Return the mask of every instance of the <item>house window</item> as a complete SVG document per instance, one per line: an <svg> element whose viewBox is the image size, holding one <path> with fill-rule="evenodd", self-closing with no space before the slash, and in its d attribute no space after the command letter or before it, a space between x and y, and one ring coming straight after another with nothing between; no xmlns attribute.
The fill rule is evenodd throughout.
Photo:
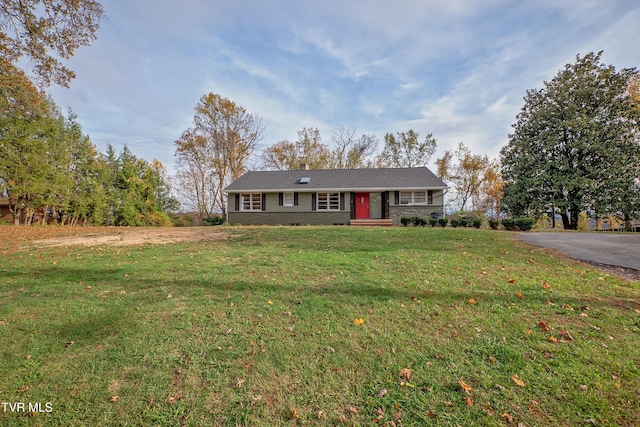
<svg viewBox="0 0 640 427"><path fill-rule="evenodd" d="M283 206L294 206L294 193L292 192L290 193L284 193L283 196Z"/></svg>
<svg viewBox="0 0 640 427"><path fill-rule="evenodd" d="M412 192L400 192L399 201L401 205L421 205L432 204L433 200L433 195L432 191L414 191Z"/></svg>
<svg viewBox="0 0 640 427"><path fill-rule="evenodd" d="M241 200L240 209L243 211L253 211L262 209L262 193L247 193L245 194L241 194Z"/></svg>
<svg viewBox="0 0 640 427"><path fill-rule="evenodd" d="M340 193L317 193L317 210L340 210Z"/></svg>

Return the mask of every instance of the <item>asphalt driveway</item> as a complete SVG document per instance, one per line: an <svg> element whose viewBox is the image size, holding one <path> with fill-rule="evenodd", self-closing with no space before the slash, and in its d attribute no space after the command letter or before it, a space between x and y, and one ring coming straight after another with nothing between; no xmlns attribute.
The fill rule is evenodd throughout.
<svg viewBox="0 0 640 427"><path fill-rule="evenodd" d="M598 264L635 270L640 274L640 234L623 234L603 232L527 232L516 234L516 238L535 246L555 249L569 258Z"/></svg>

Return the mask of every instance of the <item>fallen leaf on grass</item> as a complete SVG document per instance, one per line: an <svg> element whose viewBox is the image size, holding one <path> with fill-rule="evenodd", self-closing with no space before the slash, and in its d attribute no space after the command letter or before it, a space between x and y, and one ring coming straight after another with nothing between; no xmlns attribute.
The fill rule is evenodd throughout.
<svg viewBox="0 0 640 427"><path fill-rule="evenodd" d="M361 325L365 323L364 319L360 318L356 318L358 319L354 319L353 324L356 325Z"/></svg>
<svg viewBox="0 0 640 427"><path fill-rule="evenodd" d="M523 298L523 296L522 292L518 292L514 295L517 297L521 299Z"/></svg>
<svg viewBox="0 0 640 427"><path fill-rule="evenodd" d="M549 290L551 289L551 287L547 282L543 282L541 286L542 286L542 288Z"/></svg>
<svg viewBox="0 0 640 427"><path fill-rule="evenodd" d="M26 386L22 388L17 390L18 393L23 393L30 390L32 387L33 386L29 385L27 386Z"/></svg>
<svg viewBox="0 0 640 427"><path fill-rule="evenodd" d="M173 404L174 403L182 397L182 393L181 392L177 392L173 395L168 396L166 400L169 404Z"/></svg>
<svg viewBox="0 0 640 427"><path fill-rule="evenodd" d="M516 282L516 279L512 278L511 277L508 281L508 282L513 284L514 283Z"/></svg>
<svg viewBox="0 0 640 427"><path fill-rule="evenodd" d="M379 398L383 398L388 392L389 391L385 388L381 389L378 393L378 396Z"/></svg>
<svg viewBox="0 0 640 427"><path fill-rule="evenodd" d="M291 409L291 414L292 418L297 419L299 418L299 415L296 409L294 408Z"/></svg>
<svg viewBox="0 0 640 427"><path fill-rule="evenodd" d="M471 298L467 301L471 304L476 304L476 301L472 298Z"/></svg>
<svg viewBox="0 0 640 427"><path fill-rule="evenodd" d="M65 344L66 349L67 348L68 348L74 345L76 343L73 341L71 341Z"/></svg>
<svg viewBox="0 0 640 427"><path fill-rule="evenodd" d="M519 386L521 387L525 387L525 383L519 378L517 374L515 374L511 377L514 382L515 383Z"/></svg>
<svg viewBox="0 0 640 427"><path fill-rule="evenodd" d="M399 375L400 377L408 380L410 379L412 374L412 370L407 368L402 368L401 370L400 368Z"/></svg>
<svg viewBox="0 0 640 427"><path fill-rule="evenodd" d="M110 402L114 403L118 402L119 398L120 397L116 394L117 395L112 395L109 400Z"/></svg>
<svg viewBox="0 0 640 427"><path fill-rule="evenodd" d="M540 321L538 324L538 325L544 333L550 330L550 328L549 324L543 321Z"/></svg>
<svg viewBox="0 0 640 427"><path fill-rule="evenodd" d="M357 408L353 406L350 406L349 408L349 412L353 413L351 414L357 414L355 415L359 414L359 412Z"/></svg>
<svg viewBox="0 0 640 427"><path fill-rule="evenodd" d="M471 398L467 397L465 397L464 400L467 406L472 407L474 404Z"/></svg>
<svg viewBox="0 0 640 427"><path fill-rule="evenodd" d="M492 356L490 356L489 359L491 363L495 363L497 362L497 358L496 358Z"/></svg>
<svg viewBox="0 0 640 427"><path fill-rule="evenodd" d="M464 392L469 393L472 389L473 388L464 382L465 381L460 380L459 383Z"/></svg>
<svg viewBox="0 0 640 427"><path fill-rule="evenodd" d="M559 333L559 336L562 337L563 340L569 341L573 341L574 339L570 334L569 332L565 330L561 330Z"/></svg>
<svg viewBox="0 0 640 427"><path fill-rule="evenodd" d="M558 342L558 339L553 336L552 335L549 339L549 342L554 343L554 344Z"/></svg>
<svg viewBox="0 0 640 427"><path fill-rule="evenodd" d="M502 418L509 424L511 424L515 422L515 420L513 416L507 413L503 413Z"/></svg>

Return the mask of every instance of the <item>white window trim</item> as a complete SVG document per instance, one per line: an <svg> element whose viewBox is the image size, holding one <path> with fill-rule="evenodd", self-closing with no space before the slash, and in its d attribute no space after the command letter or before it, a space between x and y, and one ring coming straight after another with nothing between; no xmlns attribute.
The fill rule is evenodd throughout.
<svg viewBox="0 0 640 427"><path fill-rule="evenodd" d="M316 194L316 210L323 211L341 211L340 198L340 192L320 192ZM320 206L320 195L326 195L326 199L327 207L322 209ZM336 200L333 200L335 207L332 208L332 197L337 197L337 207L335 203Z"/></svg>
<svg viewBox="0 0 640 427"><path fill-rule="evenodd" d="M262 193L240 193L240 211L262 211ZM248 203L249 207L247 208L245 205L245 199L248 195L249 200ZM258 196L258 197L254 199L254 196Z"/></svg>
<svg viewBox="0 0 640 427"><path fill-rule="evenodd" d="M284 193L283 194L283 206L286 207L293 207L294 205L294 192L286 192Z"/></svg>
<svg viewBox="0 0 640 427"><path fill-rule="evenodd" d="M399 204L403 206L408 206L412 205L425 206L429 205L429 201L428 190L422 191L400 191L399 198ZM411 197L409 203L402 203L403 199L403 194L411 193ZM416 203L416 193L420 193L423 197L424 202Z"/></svg>

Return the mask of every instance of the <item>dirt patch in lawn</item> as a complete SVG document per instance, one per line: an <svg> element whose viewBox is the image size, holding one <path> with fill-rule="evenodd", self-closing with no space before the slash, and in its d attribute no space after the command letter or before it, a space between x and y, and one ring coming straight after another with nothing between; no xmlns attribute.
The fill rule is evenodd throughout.
<svg viewBox="0 0 640 427"><path fill-rule="evenodd" d="M161 244L181 242L209 241L226 240L232 236L219 228L201 227L110 227L30 227L0 226L0 252L6 254L36 246L43 247L72 246L96 246L100 245L123 246L146 244Z"/></svg>

